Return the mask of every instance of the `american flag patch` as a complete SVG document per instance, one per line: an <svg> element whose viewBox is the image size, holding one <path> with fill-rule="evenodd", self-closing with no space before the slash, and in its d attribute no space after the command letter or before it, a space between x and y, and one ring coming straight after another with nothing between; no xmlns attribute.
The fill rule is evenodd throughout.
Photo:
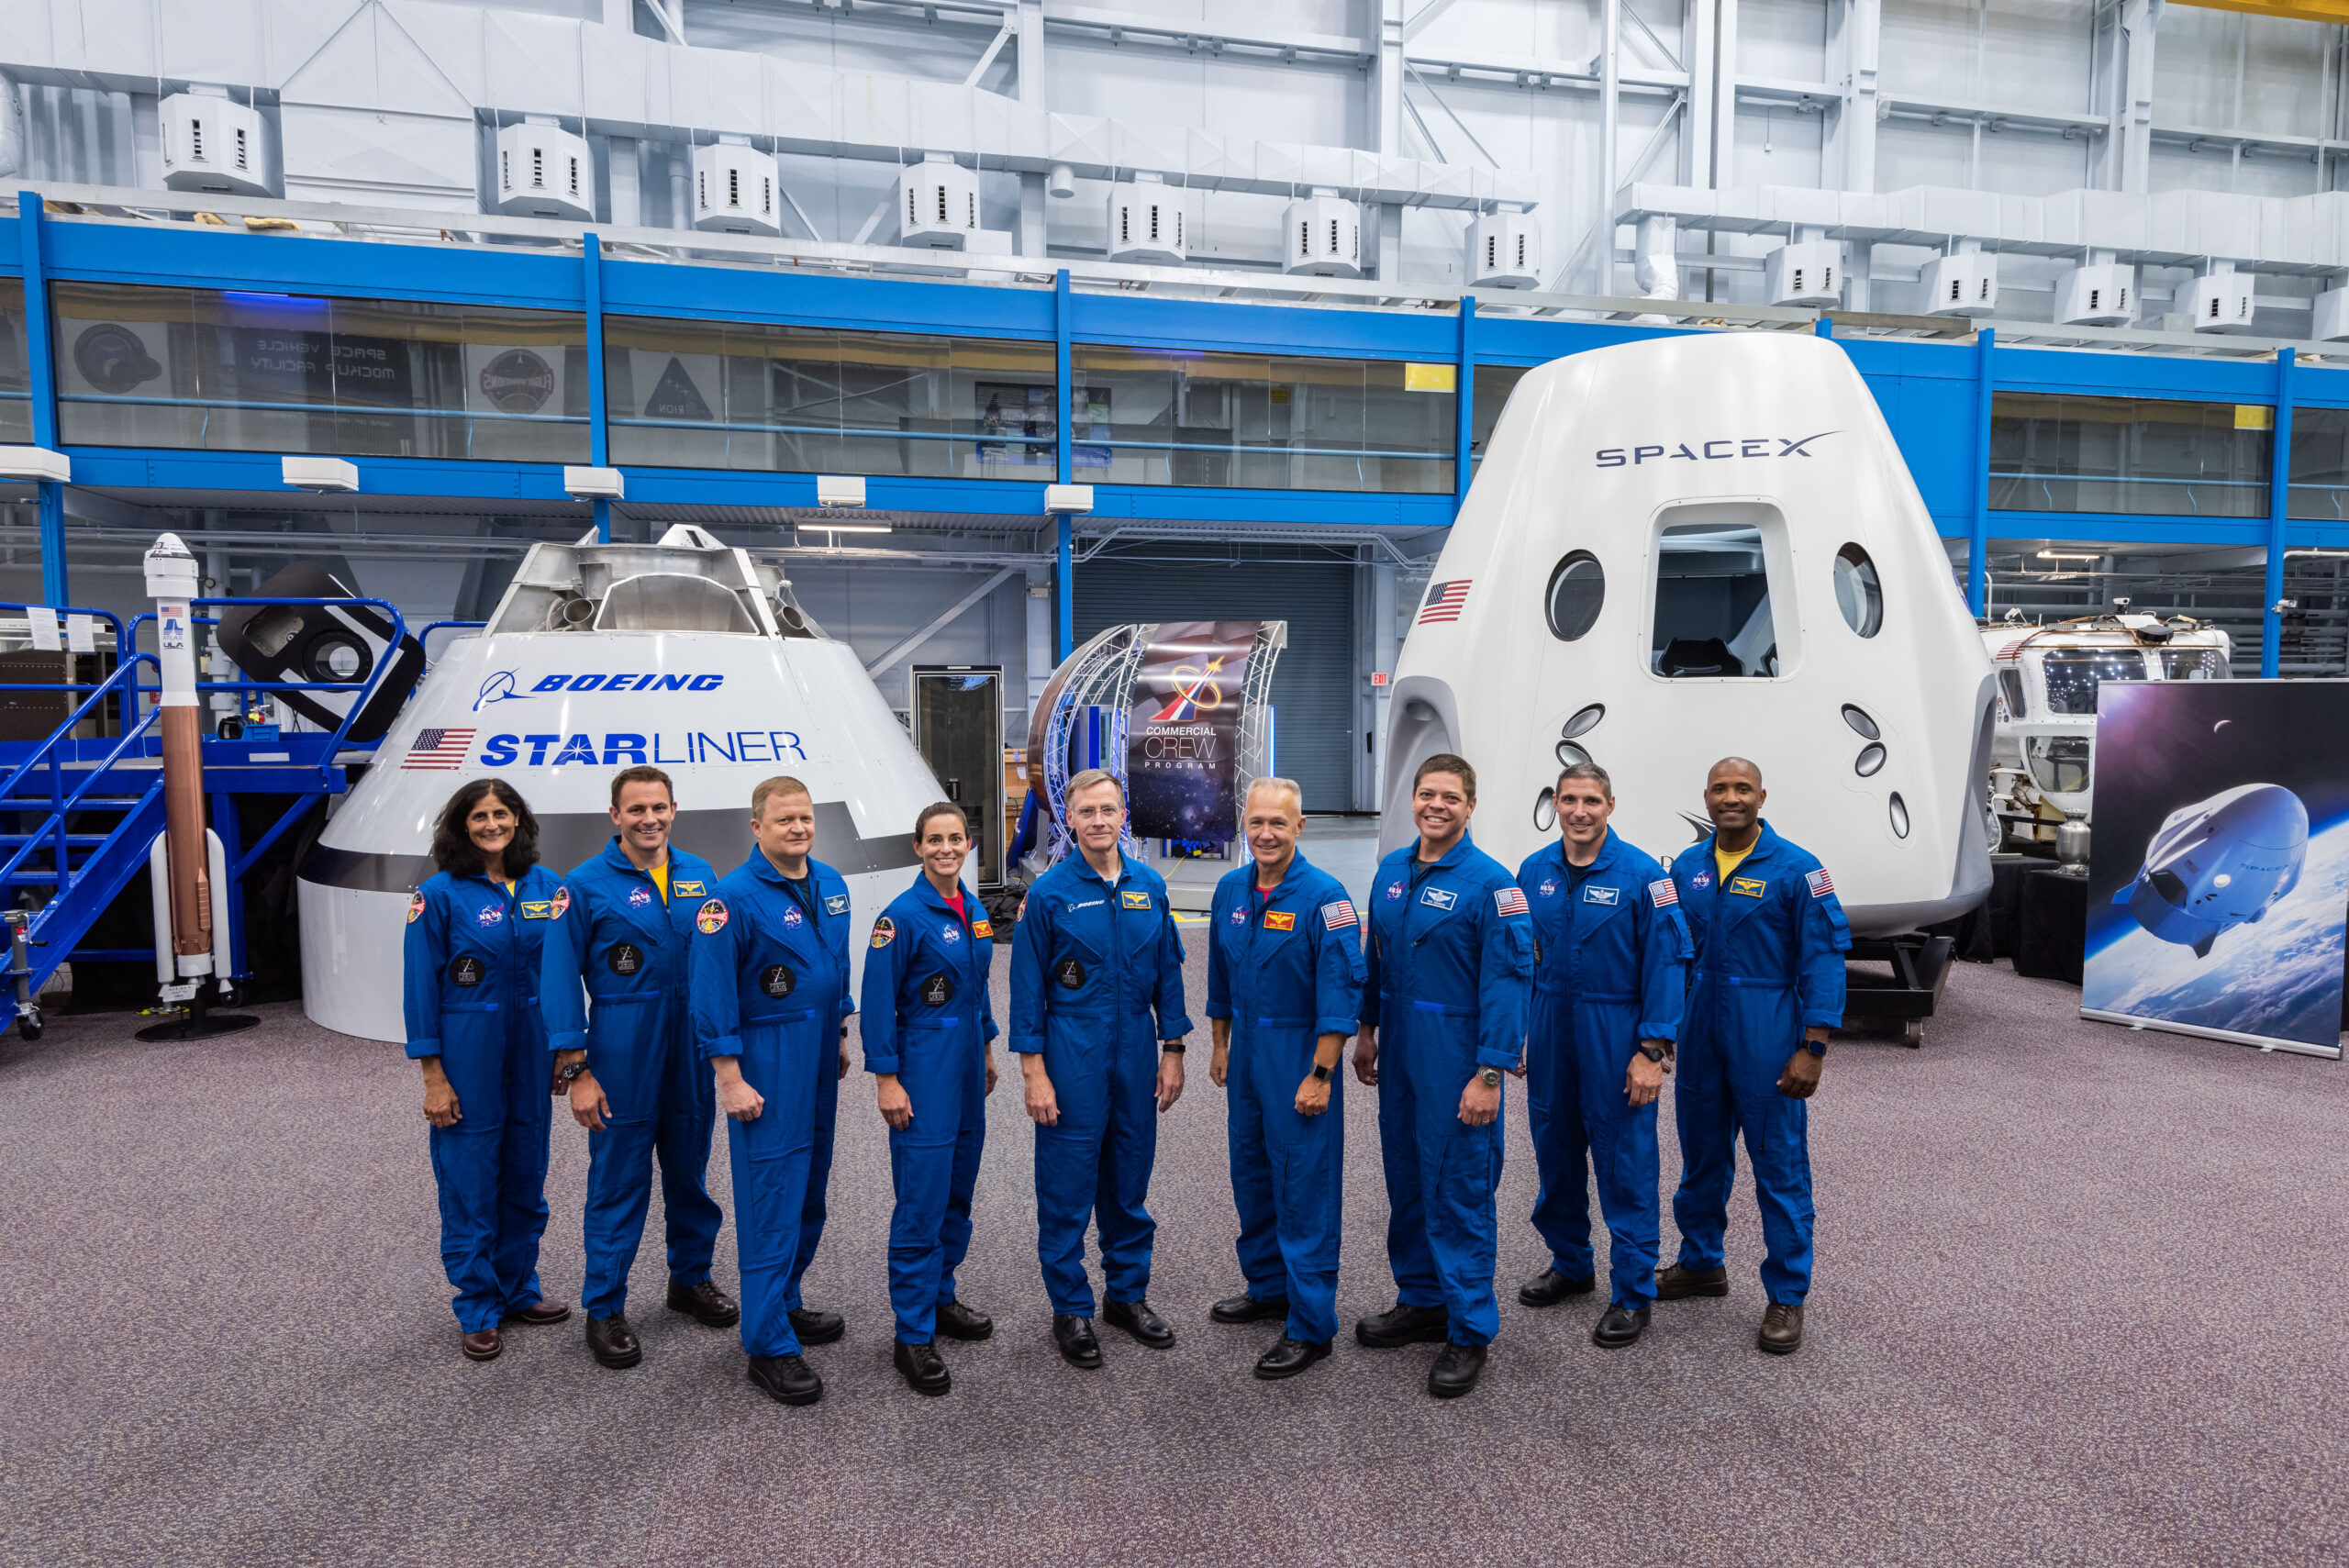
<svg viewBox="0 0 2349 1568"><path fill-rule="evenodd" d="M1527 896L1520 887L1512 885L1497 891L1495 896L1498 914L1503 917L1528 915L1529 909Z"/></svg>
<svg viewBox="0 0 2349 1568"><path fill-rule="evenodd" d="M1833 884L1827 870L1822 867L1808 874L1806 880L1813 898L1828 896L1834 892Z"/></svg>
<svg viewBox="0 0 2349 1568"><path fill-rule="evenodd" d="M1460 579L1432 584L1415 624L1423 625L1458 621L1461 617L1473 580Z"/></svg>
<svg viewBox="0 0 2349 1568"><path fill-rule="evenodd" d="M1332 931L1350 929L1357 925L1357 915L1350 900L1342 899L1321 907L1326 929Z"/></svg>
<svg viewBox="0 0 2349 1568"><path fill-rule="evenodd" d="M476 730L471 728L458 729L429 728L418 732L400 764L402 770L453 770L463 766Z"/></svg>
<svg viewBox="0 0 2349 1568"><path fill-rule="evenodd" d="M1648 889L1653 906L1658 909L1676 905L1677 901L1676 884L1667 878L1650 883Z"/></svg>

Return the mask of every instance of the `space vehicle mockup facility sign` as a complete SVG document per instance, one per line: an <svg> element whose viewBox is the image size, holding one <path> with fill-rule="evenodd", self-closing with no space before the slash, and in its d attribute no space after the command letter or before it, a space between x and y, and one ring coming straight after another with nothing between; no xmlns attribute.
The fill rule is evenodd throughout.
<svg viewBox="0 0 2349 1568"><path fill-rule="evenodd" d="M1127 776L1133 835L1228 844L1234 838L1239 812L1236 797L1242 697L1249 659L1261 621L1163 622L1155 627L1132 678L1127 728Z"/></svg>
<svg viewBox="0 0 2349 1568"><path fill-rule="evenodd" d="M2088 890L2082 1012L2093 1018L2338 1057L2342 1040L2344 942L2349 940L2349 770L2333 738L2349 732L2349 682L2106 683L2099 691L2093 859Z"/></svg>

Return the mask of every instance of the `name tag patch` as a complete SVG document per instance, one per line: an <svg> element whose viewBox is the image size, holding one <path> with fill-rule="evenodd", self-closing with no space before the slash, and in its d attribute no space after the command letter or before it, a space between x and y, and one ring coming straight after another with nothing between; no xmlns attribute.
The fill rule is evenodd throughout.
<svg viewBox="0 0 2349 1568"><path fill-rule="evenodd" d="M834 916L844 916L849 913L850 900L846 895L835 895L827 896L826 905L826 913Z"/></svg>
<svg viewBox="0 0 2349 1568"><path fill-rule="evenodd" d="M553 901L522 901L519 906L521 917L525 919L544 919L553 917Z"/></svg>
<svg viewBox="0 0 2349 1568"><path fill-rule="evenodd" d="M1733 895L1756 898L1764 897L1766 889L1766 881L1744 877L1732 877L1727 884L1727 891Z"/></svg>
<svg viewBox="0 0 2349 1568"><path fill-rule="evenodd" d="M1291 911L1268 911L1264 917L1264 929L1273 931L1292 931L1296 927L1296 914Z"/></svg>
<svg viewBox="0 0 2349 1568"><path fill-rule="evenodd" d="M1430 885L1423 890L1420 902L1424 905L1439 909L1448 911L1453 908L1458 895L1452 890Z"/></svg>
<svg viewBox="0 0 2349 1568"><path fill-rule="evenodd" d="M1128 891L1121 894L1122 908L1146 910L1152 907L1152 896L1146 892L1137 892Z"/></svg>
<svg viewBox="0 0 2349 1568"><path fill-rule="evenodd" d="M677 880L671 883L671 891L674 895L683 897L705 897L707 890L704 884L697 880Z"/></svg>
<svg viewBox="0 0 2349 1568"><path fill-rule="evenodd" d="M992 936L991 920L981 919L974 922L972 928L972 934L975 939L991 940Z"/></svg>
<svg viewBox="0 0 2349 1568"><path fill-rule="evenodd" d="M1620 892L1618 887L1586 884L1584 890L1584 901L1588 904L1612 906L1619 904Z"/></svg>

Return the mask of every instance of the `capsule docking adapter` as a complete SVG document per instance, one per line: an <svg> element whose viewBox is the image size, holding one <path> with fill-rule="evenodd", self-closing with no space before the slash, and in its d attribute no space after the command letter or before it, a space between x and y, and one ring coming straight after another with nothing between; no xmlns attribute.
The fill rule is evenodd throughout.
<svg viewBox="0 0 2349 1568"><path fill-rule="evenodd" d="M142 1041L209 1038L257 1026L256 1018L207 1013L210 1002L232 996L225 854L221 840L206 828L202 750L202 717L195 687L195 628L191 603L200 593L201 580L195 559L175 534L161 534L144 559L145 589L154 603L159 651L160 704L166 826L150 850L150 878L153 897L158 975L164 1001L187 1005L181 1018L136 1032Z"/></svg>

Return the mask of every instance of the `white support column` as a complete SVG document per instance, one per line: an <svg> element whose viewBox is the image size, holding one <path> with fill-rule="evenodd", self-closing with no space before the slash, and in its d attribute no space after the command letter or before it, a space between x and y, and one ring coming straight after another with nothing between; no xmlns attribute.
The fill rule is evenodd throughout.
<svg viewBox="0 0 2349 1568"><path fill-rule="evenodd" d="M1046 194L1046 175L1039 172L1020 172L1019 177L1019 206L1018 240L1019 252L1023 258L1040 259L1047 255Z"/></svg>
<svg viewBox="0 0 2349 1568"><path fill-rule="evenodd" d="M1840 178L1843 189L1872 194L1876 183L1876 147L1879 108L1880 0L1842 0L1835 13L1839 25L1842 94L1834 138L1840 151Z"/></svg>
<svg viewBox="0 0 2349 1568"><path fill-rule="evenodd" d="M1735 144L1738 6L1740 0L1716 0L1717 20L1710 82L1712 95L1710 170L1706 184L1717 190L1735 183Z"/></svg>
<svg viewBox="0 0 2349 1568"><path fill-rule="evenodd" d="M2151 134L2154 114L2154 35L2163 0L2125 0L2121 21L2124 37L2125 60L2123 81L2121 142L2118 189L2143 194L2150 189Z"/></svg>
<svg viewBox="0 0 2349 1568"><path fill-rule="evenodd" d="M1377 0L1378 35L1372 74L1374 149L1390 156L1405 156L1408 150L1404 143L1402 92L1405 73L1404 0ZM1400 278L1402 268L1400 252L1404 207L1395 204L1378 204L1366 215L1374 228L1373 258L1377 279L1391 282Z"/></svg>
<svg viewBox="0 0 2349 1568"><path fill-rule="evenodd" d="M1032 566L1026 571L1025 628L1026 697L1031 713L1056 665L1053 656L1054 606L1052 570L1050 566Z"/></svg>
<svg viewBox="0 0 2349 1568"><path fill-rule="evenodd" d="M1369 753L1369 788L1365 796L1358 798L1358 809L1378 810L1382 805L1380 795L1389 734L1391 677L1399 651L1397 624L1397 571L1392 564L1381 563L1369 569L1369 639L1373 670L1389 673L1390 684L1375 689L1370 726L1375 740Z"/></svg>
<svg viewBox="0 0 2349 1568"><path fill-rule="evenodd" d="M608 139L607 161L610 195L610 221L616 226L639 226L641 222L640 142L636 138L615 136Z"/></svg>
<svg viewBox="0 0 2349 1568"><path fill-rule="evenodd" d="M1044 69L1044 17L1042 0L1018 0L1017 72L1016 76L1019 101L1023 105L1041 106L1046 101Z"/></svg>
<svg viewBox="0 0 2349 1568"><path fill-rule="evenodd" d="M1711 152L1715 107L1712 78L1715 58L1715 37L1718 22L1716 0L1691 0L1687 8L1682 34L1682 58L1689 63L1690 89L1679 161L1679 183L1694 188L1712 187Z"/></svg>
<svg viewBox="0 0 2349 1568"><path fill-rule="evenodd" d="M1597 197L1596 295L1612 295L1615 250L1614 198L1620 175L1620 157L1621 0L1600 0L1601 20L1598 173Z"/></svg>

